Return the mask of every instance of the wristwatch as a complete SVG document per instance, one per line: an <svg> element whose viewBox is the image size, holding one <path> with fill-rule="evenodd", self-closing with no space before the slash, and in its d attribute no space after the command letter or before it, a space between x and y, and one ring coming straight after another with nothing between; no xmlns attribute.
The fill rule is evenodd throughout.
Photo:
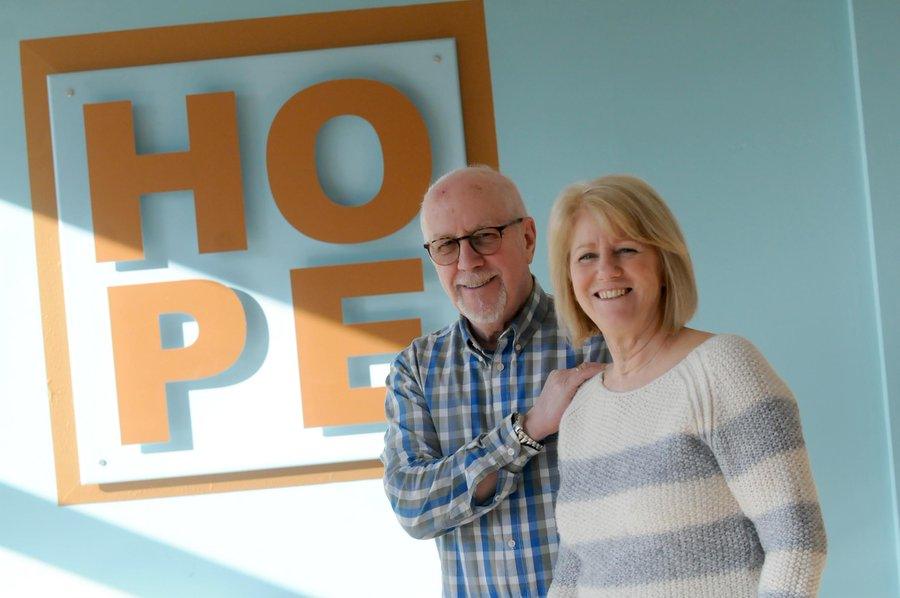
<svg viewBox="0 0 900 598"><path fill-rule="evenodd" d="M522 414L517 412L513 414L512 424L514 432L518 441L522 445L527 446L537 451L543 450L543 444L529 436L525 430L522 424L524 418Z"/></svg>

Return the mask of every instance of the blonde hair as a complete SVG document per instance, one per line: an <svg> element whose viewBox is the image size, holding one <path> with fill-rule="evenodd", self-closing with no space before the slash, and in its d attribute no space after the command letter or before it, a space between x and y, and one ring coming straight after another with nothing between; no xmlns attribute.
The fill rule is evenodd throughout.
<svg viewBox="0 0 900 598"><path fill-rule="evenodd" d="M569 270L570 246L575 217L579 210L584 209L596 216L608 234L620 234L656 249L661 261L664 287L661 302L662 328L672 334L683 328L696 311L698 297L691 259L679 225L665 203L651 186L637 177L626 175L608 175L589 182L576 183L564 189L557 198L551 212L549 238L549 262L555 297L557 319L573 343L578 344L600 331L579 306L575 298Z"/></svg>

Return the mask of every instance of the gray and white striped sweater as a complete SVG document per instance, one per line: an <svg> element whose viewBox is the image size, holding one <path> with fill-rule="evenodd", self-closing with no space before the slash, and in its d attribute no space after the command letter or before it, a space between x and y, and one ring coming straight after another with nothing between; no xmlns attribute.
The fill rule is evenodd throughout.
<svg viewBox="0 0 900 598"><path fill-rule="evenodd" d="M725 597L762 596L784 598L816 595L825 559L827 541L794 397L757 349L747 340L731 334L709 338L669 371L639 390L618 393L604 388L600 375L586 382L576 394L560 425L559 444L560 487L555 510L561 540L550 596L660 596Z"/></svg>

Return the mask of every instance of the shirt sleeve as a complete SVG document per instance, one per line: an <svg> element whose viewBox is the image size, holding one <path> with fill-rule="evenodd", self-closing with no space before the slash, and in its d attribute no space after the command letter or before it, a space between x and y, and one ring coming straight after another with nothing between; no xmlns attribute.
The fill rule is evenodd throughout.
<svg viewBox="0 0 900 598"><path fill-rule="evenodd" d="M598 334L588 338L584 343L582 347L583 361L603 363L612 363L612 358L605 341L602 335Z"/></svg>
<svg viewBox="0 0 900 598"><path fill-rule="evenodd" d="M753 522L765 555L759 586L760 595L803 597L817 595L826 553L826 534L802 432L798 408L792 393L754 346L744 339L734 336L725 338L722 352L710 356L713 375L713 423L711 447L733 494L745 515Z"/></svg>
<svg viewBox="0 0 900 598"><path fill-rule="evenodd" d="M524 466L538 451L520 444L514 434L511 417L506 417L493 429L474 438L450 455L443 455L433 420L414 368L410 366L409 352L403 352L393 362L388 379L385 407L388 425L382 458L385 468L383 481L386 494L400 523L411 536L420 539L434 538L476 519L494 508L516 488ZM481 504L476 503L475 493L476 485L493 472L498 474L496 492Z"/></svg>

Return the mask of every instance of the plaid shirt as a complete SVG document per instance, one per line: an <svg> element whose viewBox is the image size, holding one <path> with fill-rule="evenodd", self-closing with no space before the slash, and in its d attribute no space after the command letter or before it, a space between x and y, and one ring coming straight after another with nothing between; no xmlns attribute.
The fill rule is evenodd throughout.
<svg viewBox="0 0 900 598"><path fill-rule="evenodd" d="M551 370L574 367L583 360L609 360L604 342L597 336L579 350L572 349L557 326L552 298L536 282L528 301L500 337L493 353L480 349L464 318L441 330L413 341L393 362L387 384L386 412L389 425L383 454L385 491L401 524L415 539L435 538L441 559L444 596L544 596L549 589L558 543L553 507L558 486L556 436L546 438L542 452L519 444L512 429L512 413L529 411ZM493 471L499 475L495 495L482 504L477 504L474 495L477 484Z"/></svg>

